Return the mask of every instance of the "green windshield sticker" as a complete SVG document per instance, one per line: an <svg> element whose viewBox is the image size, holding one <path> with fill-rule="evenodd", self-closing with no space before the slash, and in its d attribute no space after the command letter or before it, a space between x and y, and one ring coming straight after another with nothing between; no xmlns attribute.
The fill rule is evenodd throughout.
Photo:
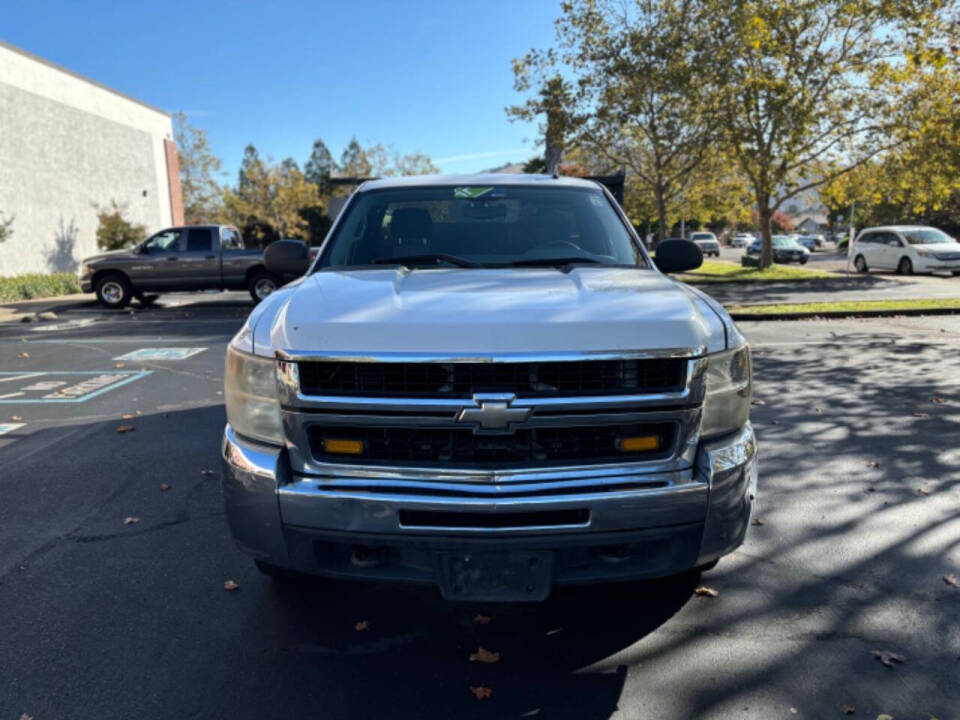
<svg viewBox="0 0 960 720"><path fill-rule="evenodd" d="M458 187L454 188L454 197L456 198L475 199L490 192L495 188L491 187L483 187L470 186L466 187Z"/></svg>

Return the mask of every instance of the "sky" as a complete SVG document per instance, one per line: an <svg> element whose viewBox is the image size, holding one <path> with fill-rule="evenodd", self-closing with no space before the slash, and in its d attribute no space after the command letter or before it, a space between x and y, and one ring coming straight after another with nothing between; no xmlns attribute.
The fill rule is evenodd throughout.
<svg viewBox="0 0 960 720"><path fill-rule="evenodd" d="M473 172L538 155L536 123L509 122L503 108L524 98L513 90L512 60L534 47L549 47L554 41L553 21L559 13L559 0L377 0L277 2L205 2L58 2L7 0L2 14L1 39L165 111L185 111L190 123L207 131L213 151L222 159L226 176L232 179L245 146L252 142L263 155L279 160L290 156L303 165L316 138L323 139L336 157L353 135L364 145L380 143L402 153L418 151L428 154L444 173Z"/></svg>

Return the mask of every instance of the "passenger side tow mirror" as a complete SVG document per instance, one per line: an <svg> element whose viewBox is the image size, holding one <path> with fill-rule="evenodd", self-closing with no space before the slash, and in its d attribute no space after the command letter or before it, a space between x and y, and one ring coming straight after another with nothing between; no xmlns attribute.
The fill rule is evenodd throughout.
<svg viewBox="0 0 960 720"><path fill-rule="evenodd" d="M310 261L309 249L306 243L296 240L278 240L267 246L264 255L264 265L269 272L279 275L292 275L299 276L304 274L310 266Z"/></svg>
<svg viewBox="0 0 960 720"><path fill-rule="evenodd" d="M701 266L703 261L702 249L692 241L684 240L666 240L657 246L654 260L655 264L660 271L666 273L682 272L695 269Z"/></svg>

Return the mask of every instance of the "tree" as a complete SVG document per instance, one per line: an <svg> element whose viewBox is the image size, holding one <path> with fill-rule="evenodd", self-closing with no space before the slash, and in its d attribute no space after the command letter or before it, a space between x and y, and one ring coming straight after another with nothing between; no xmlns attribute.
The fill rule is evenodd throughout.
<svg viewBox="0 0 960 720"><path fill-rule="evenodd" d="M192 126L182 111L173 114L174 138L177 145L181 187L183 198L184 219L187 224L198 224L212 221L219 215L222 192L215 176L221 169L221 161L210 149L206 131Z"/></svg>
<svg viewBox="0 0 960 720"><path fill-rule="evenodd" d="M372 169L372 165L368 156L368 152L363 148L355 137L353 137L343 151L340 158L339 165L339 170L340 174L347 177L366 178L371 176Z"/></svg>
<svg viewBox="0 0 960 720"><path fill-rule="evenodd" d="M109 207L105 208L95 205L98 221L98 227L96 233L98 247L104 250L114 250L128 248L140 243L146 238L146 227L141 224L135 224L125 219L124 214L127 208L126 204L120 204L115 200L111 200Z"/></svg>
<svg viewBox="0 0 960 720"><path fill-rule="evenodd" d="M276 165L261 159L254 146L250 145L245 150L236 189L225 188L223 199L226 215L234 222L243 228L244 235L265 244L277 238L298 237L307 238L309 224L300 211L321 206L317 186L306 179L293 160L289 158Z"/></svg>
<svg viewBox="0 0 960 720"><path fill-rule="evenodd" d="M774 212L789 198L846 174L899 143L895 129L906 120L902 98L914 75L907 54L924 43L941 3L937 0L921 3L856 0L702 0L709 9L708 34L722 40L711 65L712 85L716 88L723 145L749 180L757 207L763 242L760 267L772 265L771 220Z"/></svg>
<svg viewBox="0 0 960 720"><path fill-rule="evenodd" d="M13 234L12 226L15 216L6 217L1 211L0 214L0 243L2 243L11 237Z"/></svg>
<svg viewBox="0 0 960 720"><path fill-rule="evenodd" d="M317 185L319 194L323 197L328 196L331 190L330 179L332 175L338 171L338 167L325 143L320 139L315 139L311 153L304 166L304 175L309 182Z"/></svg>
<svg viewBox="0 0 960 720"><path fill-rule="evenodd" d="M660 240L666 236L669 205L678 200L692 173L698 168L713 139L716 123L714 96L703 65L712 61L710 34L703 32L702 5L694 0L639 0L632 4L611 0L571 0L563 4L563 14L556 24L559 50L533 51L514 62L515 90L534 94L523 104L506 110L511 118L529 120L540 115L547 116L548 145L564 147L572 145L602 154L616 167L626 167L636 179L635 186L654 195Z"/></svg>

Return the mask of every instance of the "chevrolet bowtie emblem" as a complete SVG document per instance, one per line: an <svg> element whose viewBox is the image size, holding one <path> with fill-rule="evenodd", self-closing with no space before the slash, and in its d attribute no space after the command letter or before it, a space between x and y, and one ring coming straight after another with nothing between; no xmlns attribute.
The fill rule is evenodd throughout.
<svg viewBox="0 0 960 720"><path fill-rule="evenodd" d="M476 407L461 408L456 418L457 423L474 424L474 434L492 434L513 432L515 424L524 422L533 411L529 408L514 408L510 405L515 399L515 395L509 394L478 393L473 396Z"/></svg>

